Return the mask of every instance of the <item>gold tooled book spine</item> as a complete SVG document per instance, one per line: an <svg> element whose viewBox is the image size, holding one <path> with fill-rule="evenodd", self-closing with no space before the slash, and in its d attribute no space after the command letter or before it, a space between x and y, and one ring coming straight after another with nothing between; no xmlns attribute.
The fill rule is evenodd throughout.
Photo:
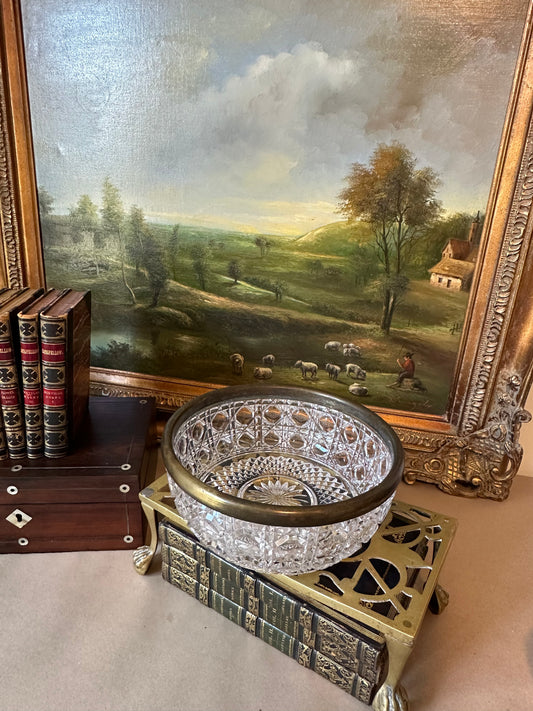
<svg viewBox="0 0 533 711"><path fill-rule="evenodd" d="M67 453L68 445L68 424L66 378L66 350L68 325L66 317L58 317L53 319L41 320L40 326L41 342L41 354L43 397L44 445L44 454L48 457L62 457Z"/></svg>
<svg viewBox="0 0 533 711"><path fill-rule="evenodd" d="M372 681L381 677L387 661L387 650L384 640L377 642L350 628L328 617L324 612L313 609L309 603L304 603L253 572L225 562L223 558L209 551L199 542L164 519L160 525L160 536L163 542L162 550L168 561L198 579L203 576L202 583L209 579L209 585L240 604L244 604L271 623L306 643L312 644L315 648L344 666ZM222 583L218 579L226 580L223 573L229 571L229 580L234 581L244 580L244 585L235 582L237 590L233 591L226 582ZM198 558L210 562L218 558L217 573L205 565L198 563Z"/></svg>
<svg viewBox="0 0 533 711"><path fill-rule="evenodd" d="M245 590L200 564L182 551L164 542L162 542L162 560L173 569L192 577L239 605L243 606L269 623L305 644L312 646L315 650L341 666L373 683L382 678L387 655L385 646L377 650L371 647L356 635L325 617L322 613L314 612L295 599L289 599L287 604L283 604L285 595L269 583L257 579L256 596L248 595ZM187 550L192 550L187 540L184 546ZM305 616L300 615L302 610L311 613ZM178 534L174 531L171 537L173 541ZM307 626L299 623L303 618ZM166 532L162 530L162 536L166 538Z"/></svg>
<svg viewBox="0 0 533 711"><path fill-rule="evenodd" d="M165 518L160 524L160 537L170 545L179 549L205 566L210 567L208 561L219 560L218 572L225 578L224 571L231 567L232 573L229 577L239 580L234 570L240 571L240 580L244 579L243 587L251 595L258 595L257 586L257 581L261 580L264 586L270 585L278 599L287 597L298 600L299 610L299 623L310 630L316 622L313 617L318 613L312 602L299 600L295 595L284 588L282 580L273 583L261 575L232 564L208 549L189 533ZM331 630L334 635L335 625L340 629L349 629L350 633L361 638L363 643L373 647L380 651L385 648L385 642L383 636L368 626L351 619L345 623L341 620L334 620L325 613L327 619L331 619ZM306 605L312 605L311 611Z"/></svg>
<svg viewBox="0 0 533 711"><path fill-rule="evenodd" d="M317 673L366 704L370 703L377 688L376 684L343 667L316 650L263 619L254 615L236 603L226 598L215 590L208 588L167 563L162 562L162 575L165 580L197 599L291 658L295 659L301 665Z"/></svg>
<svg viewBox="0 0 533 711"><path fill-rule="evenodd" d="M62 297L40 313L41 359L43 396L44 441L44 453L46 457L56 458L65 456L82 426L88 405L90 370L91 292L81 292L69 290Z"/></svg>
<svg viewBox="0 0 533 711"><path fill-rule="evenodd" d="M24 423L24 413L22 400L20 352L17 311L25 307L42 293L43 289L31 289L25 288L18 291L2 308L0 314L0 403L2 411L8 453L10 458L23 458L26 454L26 445Z"/></svg>
<svg viewBox="0 0 533 711"><path fill-rule="evenodd" d="M47 307L61 296L65 292L58 289L50 289L25 309L20 310L18 314L18 325L22 382L22 395L27 454L28 458L40 458L44 453L44 436L42 390L39 315L40 311Z"/></svg>

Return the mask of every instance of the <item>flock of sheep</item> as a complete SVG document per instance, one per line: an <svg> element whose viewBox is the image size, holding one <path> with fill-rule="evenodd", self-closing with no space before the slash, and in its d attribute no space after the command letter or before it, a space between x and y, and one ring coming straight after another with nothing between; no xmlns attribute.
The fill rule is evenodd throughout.
<svg viewBox="0 0 533 711"><path fill-rule="evenodd" d="M366 373L357 363L349 362L342 367L336 364L328 362L324 367L330 379L337 381L343 371L347 376L355 380L365 381ZM343 343L336 341L328 341L324 346L325 351L342 353L345 358L361 357L361 348L352 343ZM275 357L272 353L262 357L262 366L254 366L253 377L259 380L264 380L272 378ZM312 380L317 378L319 368L317 364L313 362L298 360L293 367L300 369L303 380ZM235 375L242 375L244 371L244 356L239 353L234 353L230 355L232 370ZM358 383L352 383L348 389L351 394L357 396L368 396L368 389Z"/></svg>

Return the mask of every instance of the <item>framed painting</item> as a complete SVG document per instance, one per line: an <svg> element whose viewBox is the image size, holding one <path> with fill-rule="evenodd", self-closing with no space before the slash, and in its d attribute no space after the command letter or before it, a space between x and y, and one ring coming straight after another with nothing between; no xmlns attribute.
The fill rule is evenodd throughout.
<svg viewBox="0 0 533 711"><path fill-rule="evenodd" d="M330 0L327 14L320 2L160 1L149 7L138 1L89 3L78 0L7 0L2 3L0 137L2 240L1 277L3 284L69 286L93 291L92 389L95 394L154 394L162 417L202 391L238 382L300 385L359 400L379 413L397 430L406 452L405 480L432 482L448 493L506 499L521 458L519 427L529 417L523 408L530 384L533 358L533 280L531 249L533 61L531 46L531 8L525 0L481 4L475 0L461 0L450 7L439 2Z"/></svg>

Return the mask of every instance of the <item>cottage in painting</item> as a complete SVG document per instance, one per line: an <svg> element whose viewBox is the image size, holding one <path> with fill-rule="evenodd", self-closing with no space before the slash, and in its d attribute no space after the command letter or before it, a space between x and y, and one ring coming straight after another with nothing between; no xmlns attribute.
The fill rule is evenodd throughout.
<svg viewBox="0 0 533 711"><path fill-rule="evenodd" d="M429 270L430 274L430 283L438 287L454 290L468 291L471 285L479 244L479 212L477 218L472 222L467 240L450 239L443 250L441 260Z"/></svg>

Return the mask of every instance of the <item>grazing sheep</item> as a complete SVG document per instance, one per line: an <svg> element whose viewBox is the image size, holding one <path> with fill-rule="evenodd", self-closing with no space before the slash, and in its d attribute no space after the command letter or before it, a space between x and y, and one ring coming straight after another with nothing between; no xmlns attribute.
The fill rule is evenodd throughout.
<svg viewBox="0 0 533 711"><path fill-rule="evenodd" d="M367 387L355 383L351 385L350 385L348 389L351 394L357 396L366 396L368 395L368 391Z"/></svg>
<svg viewBox="0 0 533 711"><path fill-rule="evenodd" d="M229 357L232 364L232 370L233 374L239 375L243 375L244 361L244 356L238 353L234 353Z"/></svg>
<svg viewBox="0 0 533 711"><path fill-rule="evenodd" d="M272 376L272 369L267 367L255 367L253 372L254 378L259 379L270 379Z"/></svg>
<svg viewBox="0 0 533 711"><path fill-rule="evenodd" d="M302 378L307 379L308 372L312 378L316 378L318 370L317 364L310 362L304 362L299 360L295 363L294 367L300 368L302 374Z"/></svg>
<svg viewBox="0 0 533 711"><path fill-rule="evenodd" d="M343 347L343 355L346 357L357 357L361 356L361 348L352 344L348 344L344 346Z"/></svg>
<svg viewBox="0 0 533 711"><path fill-rule="evenodd" d="M262 359L263 366L267 366L270 367L274 365L275 361L275 357L273 354L270 354L263 356Z"/></svg>
<svg viewBox="0 0 533 711"><path fill-rule="evenodd" d="M366 372L358 365L353 363L349 363L345 366L346 374L354 379L365 380L366 378Z"/></svg>
<svg viewBox="0 0 533 711"><path fill-rule="evenodd" d="M325 369L328 374L330 379L337 380L339 375L341 372L341 367L337 365L331 363L327 363L325 367Z"/></svg>
<svg viewBox="0 0 533 711"><path fill-rule="evenodd" d="M324 348L325 350L334 351L339 351L341 347L341 343L337 341L327 341L329 342L325 343Z"/></svg>

